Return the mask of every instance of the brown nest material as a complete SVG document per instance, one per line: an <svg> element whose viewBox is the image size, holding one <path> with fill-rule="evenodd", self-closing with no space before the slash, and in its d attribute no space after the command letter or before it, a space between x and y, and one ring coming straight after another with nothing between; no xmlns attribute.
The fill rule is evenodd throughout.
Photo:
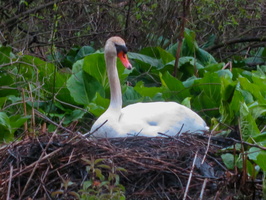
<svg viewBox="0 0 266 200"><path fill-rule="evenodd" d="M184 199L224 199L228 191L229 179L231 179L222 164L217 153L221 146L212 142L208 136L189 135L185 135L178 137L155 137L157 138L135 137L94 140L87 139L79 134L73 135L46 134L33 139L27 139L5 146L0 149L0 199L76 199L75 195L71 196L73 191L78 192L86 180L92 180L94 189L100 181L88 171L88 163L84 159L88 160L92 163L101 157L103 166L110 166L110 169L105 167L101 168L104 174L118 174L120 178L120 182L125 188L125 194L127 199ZM126 169L124 170L113 170L119 167ZM51 195L55 193L58 195Z"/></svg>

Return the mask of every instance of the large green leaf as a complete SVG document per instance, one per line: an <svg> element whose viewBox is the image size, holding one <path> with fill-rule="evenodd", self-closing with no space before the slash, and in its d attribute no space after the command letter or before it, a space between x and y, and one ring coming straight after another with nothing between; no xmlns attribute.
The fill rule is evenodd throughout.
<svg viewBox="0 0 266 200"><path fill-rule="evenodd" d="M18 128L22 126L29 117L23 117L19 115L13 115L12 117L8 117L8 116L6 113L2 112L0 112L0 130L1 128L0 135L0 141L4 141L9 142L7 141L12 141L14 137L14 133Z"/></svg>
<svg viewBox="0 0 266 200"><path fill-rule="evenodd" d="M97 117L99 116L107 109L110 102L110 100L108 99L103 98L102 96L97 93L95 98L92 103L90 103L88 107L89 107L89 109L90 113L91 113Z"/></svg>
<svg viewBox="0 0 266 200"><path fill-rule="evenodd" d="M11 128L11 132L13 135L15 131L19 128L29 119L30 119L30 116L25 116L17 115L13 115L15 116L11 116L9 119L10 124Z"/></svg>
<svg viewBox="0 0 266 200"><path fill-rule="evenodd" d="M96 53L85 57L84 59L83 66L83 70L90 75L97 79L99 83L101 83L105 88L108 84L108 80L104 58L104 54L102 53Z"/></svg>
<svg viewBox="0 0 266 200"><path fill-rule="evenodd" d="M221 98L221 92L220 94L221 88L221 80L218 74L216 73L208 72L206 73L205 73L203 78L195 80L195 83L193 89L198 91L200 93L204 93L204 95L207 95L214 103L215 101L217 106L218 106L220 102ZM209 101L208 103L210 103Z"/></svg>
<svg viewBox="0 0 266 200"><path fill-rule="evenodd" d="M266 104L260 104L257 102L255 102L249 106L249 111L250 109L251 115L252 115L254 119L256 119L260 116L266 113Z"/></svg>
<svg viewBox="0 0 266 200"><path fill-rule="evenodd" d="M165 90L163 96L166 100L174 100L179 102L183 101L186 97L190 96L189 90L188 89L184 87L183 83L177 79L167 72L164 75L160 74L161 82L163 87L165 87L168 91Z"/></svg>
<svg viewBox="0 0 266 200"><path fill-rule="evenodd" d="M257 157L255 161L264 172L266 171L266 151L260 151L259 155L257 155Z"/></svg>
<svg viewBox="0 0 266 200"><path fill-rule="evenodd" d="M143 98L142 97L137 91L135 91L133 87L127 86L126 85L125 90L123 93L123 103L125 106L131 104L142 101Z"/></svg>
<svg viewBox="0 0 266 200"><path fill-rule="evenodd" d="M234 169L235 165L235 158L233 154L227 153L226 154L222 154L221 156L223 160L223 161L228 169Z"/></svg>
<svg viewBox="0 0 266 200"><path fill-rule="evenodd" d="M150 97L152 99L156 97L157 95L162 93L163 92L163 88L159 87L145 87L142 81L139 82L135 85L134 90L138 92L141 96L146 97Z"/></svg>
<svg viewBox="0 0 266 200"><path fill-rule="evenodd" d="M67 83L67 87L70 92L70 93L73 98L78 104L87 105L93 100L97 92L104 96L104 90L102 86L98 81L98 80L86 72L85 71L81 71L77 73L72 75L68 80Z"/></svg>
<svg viewBox="0 0 266 200"><path fill-rule="evenodd" d="M3 64L7 63L11 63L11 60L16 57L14 55L12 52L12 48L11 47L1 46L0 47L0 65Z"/></svg>
<svg viewBox="0 0 266 200"><path fill-rule="evenodd" d="M266 90L266 86L264 85L261 86L250 82L249 80L243 77L239 77L239 79L238 79L242 88L246 91L250 93L253 97L261 103L264 103L265 105L266 101L265 96L262 95L261 91L263 91L264 87ZM251 103L253 102L249 102L247 103Z"/></svg>
<svg viewBox="0 0 266 200"><path fill-rule="evenodd" d="M195 51L198 49L198 46L196 42L195 37L196 37L195 32L192 31L188 29L185 29L184 34L184 38L182 48L182 56L194 56Z"/></svg>
<svg viewBox="0 0 266 200"><path fill-rule="evenodd" d="M163 67L164 66L161 60L158 59L150 56L138 53L129 52L128 55L128 56L130 59L134 59L135 62L139 62L142 68L147 70L148 69L152 66L153 67L159 68L159 69Z"/></svg>
<svg viewBox="0 0 266 200"><path fill-rule="evenodd" d="M67 82L71 75L72 74L62 72L58 72L56 73L55 86L56 94L56 98L64 102L71 104L75 104L75 102L71 95L70 96L70 92L67 87Z"/></svg>
<svg viewBox="0 0 266 200"><path fill-rule="evenodd" d="M8 131L8 132L10 135L12 131L11 128L9 118L6 113L2 112L0 112L0 125L4 130L3 132ZM4 133L0 133L2 134Z"/></svg>
<svg viewBox="0 0 266 200"><path fill-rule="evenodd" d="M170 53L163 49L159 47L149 47L142 49L140 52L140 54L148 56L154 58L158 59L163 64L169 63L170 61L175 60L175 57ZM160 68L160 66L156 66L159 68Z"/></svg>
<svg viewBox="0 0 266 200"><path fill-rule="evenodd" d="M10 95L17 95L19 94L17 89L17 85L14 79L15 79L14 77L9 74L5 73L0 73L0 97L6 97Z"/></svg>
<svg viewBox="0 0 266 200"><path fill-rule="evenodd" d="M80 48L75 58L75 61L79 60L85 57L86 56L91 54L95 52L95 49L93 47L89 46L84 46Z"/></svg>
<svg viewBox="0 0 266 200"><path fill-rule="evenodd" d="M191 56L195 58L199 64L205 65L217 63L213 56L201 48L199 48L197 44L195 39L196 37L195 32L192 31L188 29L185 29L184 36L184 38L182 48L182 57L185 56Z"/></svg>
<svg viewBox="0 0 266 200"><path fill-rule="evenodd" d="M108 78L106 70L106 66L105 62L104 55L103 53L93 53L95 54L91 54L85 57L83 63L83 70L89 74L90 75L97 79L99 83L101 83L104 88L109 88ZM117 68L120 81L120 82L124 82L125 78L127 77L127 73L124 73L127 71L120 61L119 59L117 63Z"/></svg>
<svg viewBox="0 0 266 200"><path fill-rule="evenodd" d="M250 137L254 137L260 134L260 131L257 126L256 122L249 109L247 105L243 102L240 106L240 117L239 119L240 131L244 140L246 140L250 138Z"/></svg>
<svg viewBox="0 0 266 200"><path fill-rule="evenodd" d="M220 103L219 109L221 116L221 121L226 124L230 124L233 120L236 120L236 116L238 115L239 111L239 106L240 108L239 102L243 101L242 95L237 89L236 91L236 86L237 82L232 80L230 76L224 76L222 77L221 78L221 105Z"/></svg>
<svg viewBox="0 0 266 200"><path fill-rule="evenodd" d="M197 59L202 65L215 64L217 63L215 59L211 54L204 50L200 48L198 48L196 52L196 57Z"/></svg>
<svg viewBox="0 0 266 200"><path fill-rule="evenodd" d="M83 117L86 112L82 110L74 110L70 112L65 114L63 124L69 124L73 122L73 121L77 121Z"/></svg>

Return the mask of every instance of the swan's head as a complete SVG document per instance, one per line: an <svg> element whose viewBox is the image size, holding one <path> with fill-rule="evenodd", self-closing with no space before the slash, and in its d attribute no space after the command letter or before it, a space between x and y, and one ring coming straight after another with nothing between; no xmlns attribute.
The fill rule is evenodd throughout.
<svg viewBox="0 0 266 200"><path fill-rule="evenodd" d="M116 36L109 38L106 42L104 50L106 58L111 57L117 56L121 61L124 66L128 69L132 69L132 66L129 61L126 54L127 54L127 50L128 51L124 40L121 38L117 36Z"/></svg>

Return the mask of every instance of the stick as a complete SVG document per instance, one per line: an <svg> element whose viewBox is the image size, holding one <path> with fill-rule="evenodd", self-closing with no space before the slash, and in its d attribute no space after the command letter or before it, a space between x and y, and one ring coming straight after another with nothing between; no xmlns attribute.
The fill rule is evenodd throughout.
<svg viewBox="0 0 266 200"><path fill-rule="evenodd" d="M198 152L199 151L196 151L193 162L189 176L188 182L186 188L184 195L183 200L186 200L187 195L188 191L192 176L194 169L197 156Z"/></svg>
<svg viewBox="0 0 266 200"><path fill-rule="evenodd" d="M203 200L203 196L206 185L208 179L206 178L205 177L202 188L200 195L199 200Z"/></svg>
<svg viewBox="0 0 266 200"><path fill-rule="evenodd" d="M8 200L10 199L10 194L11 186L12 178L13 170L13 166L14 165L10 164L10 171L9 182L8 186L7 199Z"/></svg>
<svg viewBox="0 0 266 200"><path fill-rule="evenodd" d="M105 121L91 133L89 132L83 135L85 137L90 136L97 131L105 124L106 124L108 120Z"/></svg>
<svg viewBox="0 0 266 200"><path fill-rule="evenodd" d="M215 129L218 127L219 123L217 124L216 125L211 132L209 136L208 141L207 147L203 158L201 164L203 164L206 158L207 154L209 150L210 145L211 137Z"/></svg>

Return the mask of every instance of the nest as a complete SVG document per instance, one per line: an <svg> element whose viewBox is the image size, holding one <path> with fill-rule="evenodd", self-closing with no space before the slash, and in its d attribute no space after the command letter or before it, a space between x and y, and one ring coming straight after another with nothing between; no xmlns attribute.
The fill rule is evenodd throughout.
<svg viewBox="0 0 266 200"><path fill-rule="evenodd" d="M115 185L117 181L125 187L125 199L224 199L228 193L230 184L229 183L228 173L221 163L220 156L216 154L221 147L221 144L212 141L208 136L192 135L185 134L179 137L157 137L153 138L141 137L134 137L94 140L88 139L78 134L45 134L33 139L27 139L5 146L0 149L0 178L1 182L0 189L0 199L77 199L73 192L78 193L86 181L90 180L92 188L97 189L101 183L99 176L95 176L95 172L90 171L93 163L97 169L96 162L100 162L100 171L105 177L109 177L109 185ZM115 179L110 178L110 174L114 175ZM119 179L115 176L119 174ZM107 192L102 189L102 193Z"/></svg>

